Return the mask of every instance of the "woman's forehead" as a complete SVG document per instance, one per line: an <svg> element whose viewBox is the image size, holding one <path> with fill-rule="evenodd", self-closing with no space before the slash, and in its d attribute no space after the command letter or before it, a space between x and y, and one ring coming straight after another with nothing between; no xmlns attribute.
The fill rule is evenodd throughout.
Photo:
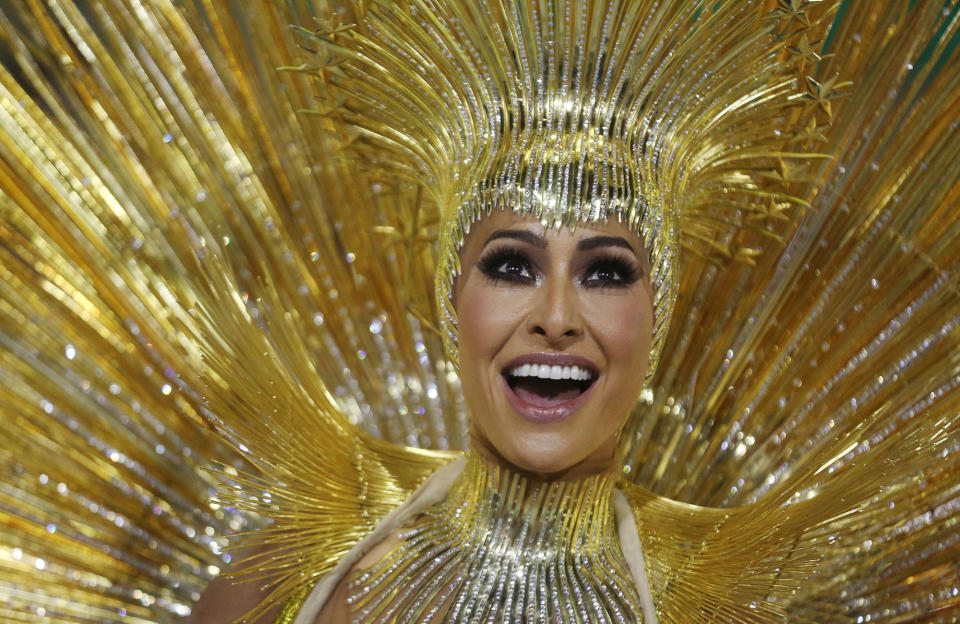
<svg viewBox="0 0 960 624"><path fill-rule="evenodd" d="M552 237L569 236L576 239L600 235L621 237L630 242L632 247L638 251L644 248L641 237L626 224L613 219L605 221L584 222L573 225L546 226L535 217L506 210L497 210L473 223L465 239L467 245L479 241L481 245L495 232L506 229L517 229L529 231L548 239Z"/></svg>

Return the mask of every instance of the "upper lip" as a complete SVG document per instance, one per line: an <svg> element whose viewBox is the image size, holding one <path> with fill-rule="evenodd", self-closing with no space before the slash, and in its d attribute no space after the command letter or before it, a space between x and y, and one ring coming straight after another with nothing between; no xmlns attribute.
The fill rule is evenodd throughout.
<svg viewBox="0 0 960 624"><path fill-rule="evenodd" d="M575 366L589 371L594 379L599 375L599 371L596 365L591 361L585 357L564 353L538 352L540 353L530 353L516 357L509 361L502 369L502 374L507 375L515 367L525 364L533 364L555 366Z"/></svg>

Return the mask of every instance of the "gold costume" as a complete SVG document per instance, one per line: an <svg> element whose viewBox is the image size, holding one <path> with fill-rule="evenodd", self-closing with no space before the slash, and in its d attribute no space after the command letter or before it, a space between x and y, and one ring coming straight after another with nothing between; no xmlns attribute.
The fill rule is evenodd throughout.
<svg viewBox="0 0 960 624"><path fill-rule="evenodd" d="M488 469L483 460L471 451L466 466L444 500L424 511L403 534L403 541L387 557L352 580L348 602L359 622L487 621L493 616L502 621L521 622L551 621L553 614L564 620L572 613L590 611L595 622L641 622L643 608L619 544L611 502L615 483L614 475L602 474L583 479L548 483L533 482L503 468Z"/></svg>
<svg viewBox="0 0 960 624"><path fill-rule="evenodd" d="M265 607L289 600L288 621L314 585L434 471L464 453L467 426L456 369L455 314L448 295L463 238L477 218L504 207L537 216L550 226L615 218L635 226L650 248L656 292L655 371L622 437L622 478L605 478L581 500L584 483L531 494L488 476L472 458L448 500L409 526L404 543L355 585L357 609L396 607L420 618L417 591L398 599L389 566L413 575L431 547L446 540L449 557L435 562L447 579L459 579L476 544L500 545L460 586L480 596L445 613L455 622L523 613L529 622L579 621L583 607L548 592L578 586L596 598L589 611L599 621L636 621L639 607L610 526L607 492L620 491L634 514L658 622L951 622L960 617L960 4L957 0L476 1L27 0L0 8L0 621L115 622L171 621L187 613L207 581L231 560L225 537L277 520L248 539L274 547L252 567L273 589ZM530 525L560 521L566 545L540 552L582 555L584 566L557 582L517 545L530 537L518 526L506 538L483 529L505 516L485 487L523 506L553 492L562 511ZM542 584L482 576L507 562ZM453 526L448 509L460 502L478 521ZM588 540L566 521L596 513ZM501 582L503 600L482 594ZM218 482L230 490L210 502Z"/></svg>

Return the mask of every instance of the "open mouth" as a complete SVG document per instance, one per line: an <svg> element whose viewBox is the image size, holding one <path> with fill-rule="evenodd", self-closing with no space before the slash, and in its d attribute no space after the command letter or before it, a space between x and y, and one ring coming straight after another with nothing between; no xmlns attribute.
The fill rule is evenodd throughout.
<svg viewBox="0 0 960 624"><path fill-rule="evenodd" d="M527 363L511 367L504 372L507 383L515 395L526 404L540 408L553 408L573 401L589 389L596 379L597 375L594 371L575 365L568 366Z"/></svg>

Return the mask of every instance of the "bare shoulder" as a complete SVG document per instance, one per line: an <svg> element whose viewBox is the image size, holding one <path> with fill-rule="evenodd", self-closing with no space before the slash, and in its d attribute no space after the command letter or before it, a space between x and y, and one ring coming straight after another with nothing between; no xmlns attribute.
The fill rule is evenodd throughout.
<svg viewBox="0 0 960 624"><path fill-rule="evenodd" d="M260 581L236 582L221 575L214 579L207 587L194 607L185 624L230 624L260 605L266 596ZM272 624L280 611L281 605L277 605L255 620L249 620L247 624ZM247 556L258 554L255 550L243 554Z"/></svg>
<svg viewBox="0 0 960 624"><path fill-rule="evenodd" d="M221 575L212 581L195 605L191 614L184 624L231 624L239 618L257 607L267 596L259 581L237 583ZM353 624L347 602L350 580L380 561L403 541L398 531L391 533L366 554L342 579L314 621L325 624ZM249 621L248 624L273 624L283 606L278 604L270 609L257 619ZM257 555L256 551L245 552L245 556Z"/></svg>
<svg viewBox="0 0 960 624"><path fill-rule="evenodd" d="M394 531L367 553L340 581L328 600L315 619L315 624L352 624L353 621L347 600L349 596L350 584L351 580L383 559L401 543L402 539L398 531Z"/></svg>

